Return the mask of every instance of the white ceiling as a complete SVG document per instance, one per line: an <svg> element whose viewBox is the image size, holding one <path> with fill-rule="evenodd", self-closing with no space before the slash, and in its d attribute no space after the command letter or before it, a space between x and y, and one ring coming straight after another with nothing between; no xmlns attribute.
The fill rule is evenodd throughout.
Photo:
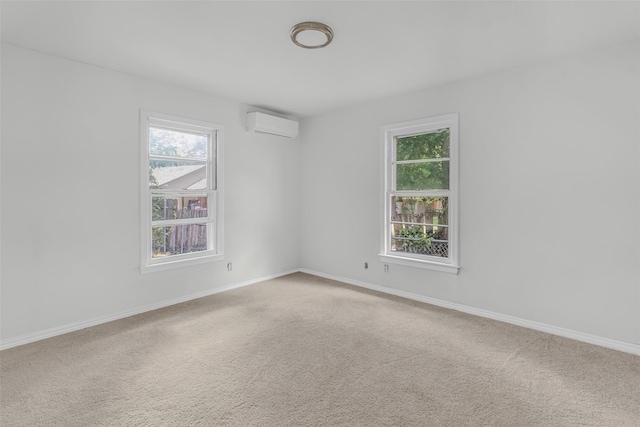
<svg viewBox="0 0 640 427"><path fill-rule="evenodd" d="M530 2L386 1L184 2L133 2L3 2L1 6L2 41L16 45L231 99L285 114L306 117L365 102L540 60L573 51L640 38L640 2L587 2L541 1ZM335 34L334 42L324 50L303 50L289 40L289 31L294 24L308 20L321 21L331 26Z"/></svg>

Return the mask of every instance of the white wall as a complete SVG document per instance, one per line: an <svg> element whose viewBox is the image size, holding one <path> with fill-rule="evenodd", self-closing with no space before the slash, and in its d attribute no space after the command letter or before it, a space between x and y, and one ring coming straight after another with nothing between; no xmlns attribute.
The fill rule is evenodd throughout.
<svg viewBox="0 0 640 427"><path fill-rule="evenodd" d="M634 42L446 85L305 120L302 124L302 165L301 266L306 269L381 286L623 342L640 344L640 44ZM393 264L386 275L378 258L381 214L380 125L434 116L458 111L460 123L460 259L462 267L458 276Z"/></svg>
<svg viewBox="0 0 640 427"><path fill-rule="evenodd" d="M245 133L244 128L245 105L147 81L127 75L10 46L2 45L2 163L1 167L2 205L1 337L4 341L50 329L76 324L200 292L223 287L298 268L298 170L299 144L295 140ZM222 124L226 132L225 150L226 218L225 261L142 275L139 271L139 108ZM226 262L233 262L233 272L226 271Z"/></svg>
<svg viewBox="0 0 640 427"><path fill-rule="evenodd" d="M5 45L2 49L1 187L2 199L1 339L5 341L251 280L301 267L629 343L640 344L640 45L636 42L451 84L305 120L301 126L302 138L296 141L244 133L243 122L248 106ZM226 133L226 261L143 275L139 274L138 112L140 108L224 124ZM457 276L395 265L385 274L378 259L380 218L380 125L449 113L460 113L461 191L461 270ZM231 273L224 268L229 260L235 266Z"/></svg>

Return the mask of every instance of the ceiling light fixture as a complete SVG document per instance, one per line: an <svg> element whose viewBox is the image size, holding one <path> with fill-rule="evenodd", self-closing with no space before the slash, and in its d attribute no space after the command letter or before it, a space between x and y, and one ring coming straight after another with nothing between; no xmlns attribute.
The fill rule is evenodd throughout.
<svg viewBox="0 0 640 427"><path fill-rule="evenodd" d="M303 22L295 25L290 32L290 37L294 44L303 48L312 49L322 48L328 45L333 40L333 30L328 26L322 23L316 22Z"/></svg>

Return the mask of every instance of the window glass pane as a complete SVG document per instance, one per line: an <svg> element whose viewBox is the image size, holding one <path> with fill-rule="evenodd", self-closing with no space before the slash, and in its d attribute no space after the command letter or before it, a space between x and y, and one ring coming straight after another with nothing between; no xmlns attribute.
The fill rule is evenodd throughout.
<svg viewBox="0 0 640 427"><path fill-rule="evenodd" d="M392 239L391 250L390 252L399 254L403 253L425 255L444 258L448 258L448 241L431 240L426 244L419 240L398 239Z"/></svg>
<svg viewBox="0 0 640 427"><path fill-rule="evenodd" d="M448 257L448 227L436 226L422 226L402 224L392 224L391 229L391 252L401 252L444 257Z"/></svg>
<svg viewBox="0 0 640 427"><path fill-rule="evenodd" d="M202 218L207 217L208 212L207 205L207 195L196 195L181 197L174 196L156 197L152 197L152 220L157 221L190 218Z"/></svg>
<svg viewBox="0 0 640 427"><path fill-rule="evenodd" d="M149 151L150 155L157 155L179 157L186 157L207 159L208 134L196 134L158 128L153 127L149 127Z"/></svg>
<svg viewBox="0 0 640 427"><path fill-rule="evenodd" d="M391 222L390 228L391 238L391 252L400 252L435 256L448 258L448 204L449 198L444 196L434 197L405 197L392 195L391 200Z"/></svg>
<svg viewBox="0 0 640 427"><path fill-rule="evenodd" d="M448 225L448 202L449 198L445 196L433 197L405 197L392 195L391 198L391 221L396 222L441 225Z"/></svg>
<svg viewBox="0 0 640 427"><path fill-rule="evenodd" d="M207 173L206 162L190 162L167 160L150 160L149 165L149 187L153 189L186 190L201 190L207 188Z"/></svg>
<svg viewBox="0 0 640 427"><path fill-rule="evenodd" d="M396 160L400 161L405 160L430 159L449 157L450 141L450 134L449 129L445 129L431 133L396 138Z"/></svg>
<svg viewBox="0 0 640 427"><path fill-rule="evenodd" d="M158 258L171 256L181 254L203 251L207 250L207 223L195 224L160 227L152 227L152 258Z"/></svg>
<svg viewBox="0 0 640 427"><path fill-rule="evenodd" d="M396 165L396 190L421 190L444 189L449 189L449 161L438 161L434 162L400 164Z"/></svg>

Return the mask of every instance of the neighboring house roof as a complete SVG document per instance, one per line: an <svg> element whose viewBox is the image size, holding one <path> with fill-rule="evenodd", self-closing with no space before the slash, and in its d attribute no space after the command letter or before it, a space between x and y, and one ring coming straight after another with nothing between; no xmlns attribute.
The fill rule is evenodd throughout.
<svg viewBox="0 0 640 427"><path fill-rule="evenodd" d="M188 187L187 189L190 190L195 190L206 189L206 178L202 178L202 179Z"/></svg>
<svg viewBox="0 0 640 427"><path fill-rule="evenodd" d="M191 190L206 189L206 165L181 165L179 166L172 166L151 168L151 175L155 178L158 188L167 189L187 189Z"/></svg>

